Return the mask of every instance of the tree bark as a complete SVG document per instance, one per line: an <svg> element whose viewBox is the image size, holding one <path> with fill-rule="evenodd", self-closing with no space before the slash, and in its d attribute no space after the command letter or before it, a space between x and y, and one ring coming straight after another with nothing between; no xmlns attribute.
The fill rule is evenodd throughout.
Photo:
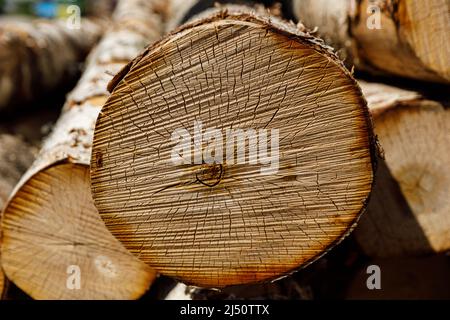
<svg viewBox="0 0 450 320"><path fill-rule="evenodd" d="M380 164L374 190L367 211L363 216L355 232L356 238L367 255L378 257L410 255L450 250L450 202L448 197L450 182L448 167L450 160L449 143L450 111L437 102L428 100L418 93L381 84L362 82L360 84L367 99L374 118L375 130L385 154L385 161Z"/></svg>
<svg viewBox="0 0 450 320"><path fill-rule="evenodd" d="M150 47L117 75L109 84L112 94L103 108L96 125L91 165L92 188L97 207L108 228L132 252L161 273L198 286L217 287L263 281L283 276L316 259L347 235L355 224L369 194L373 180L374 142L366 103L354 79L337 57L319 40L292 24L254 12L250 8L241 6L210 9ZM246 151L246 164L232 165L230 161L175 165L170 160L174 144L171 139L175 129L184 129L193 134L194 121L201 121L204 128L218 128L223 137L227 129L267 130L268 145L277 140L275 130L279 129L279 169L267 174L261 174L264 139L260 136L259 164L248 164L251 151ZM207 150L205 145L198 144L197 156ZM277 151L275 142L271 150Z"/></svg>
<svg viewBox="0 0 450 320"><path fill-rule="evenodd" d="M0 221L1 219L1 212L8 197L15 185L19 180L21 176L31 164L34 159L33 148L26 143L21 139L12 135L0 133ZM1 300L6 287L6 280L1 265L1 251L0 254L0 298ZM1 227L0 229L0 244L1 242Z"/></svg>
<svg viewBox="0 0 450 320"><path fill-rule="evenodd" d="M91 49L99 39L105 28L106 22L100 19L83 18L79 29L70 29L63 20L52 21L21 18L17 17L11 18L1 17L0 22L0 110L9 107L28 102L49 92L77 74L78 68L78 63L82 62Z"/></svg>
<svg viewBox="0 0 450 320"><path fill-rule="evenodd" d="M15 284L32 297L38 299L128 299L137 298L143 294L155 277L155 273L126 250L106 229L94 205L90 190L89 167L93 128L100 109L107 97L106 84L116 72L138 54L146 45L159 37L162 26L161 16L155 11L164 9L164 1L123 0L118 3L112 25L99 44L89 57L86 69L76 88L69 96L52 134L47 138L37 159L22 179L8 203L4 213L3 226L3 264L6 274ZM79 267L81 289L72 291L73 283L66 286L71 266Z"/></svg>
<svg viewBox="0 0 450 320"><path fill-rule="evenodd" d="M450 3L446 0L424 1L352 0L287 0L293 11L294 16L308 27L313 28L317 26L319 34L337 49L341 50L342 57L346 59L349 66L353 64L358 68L374 73L388 74L421 80L448 83L450 79L450 39L448 28L450 21ZM379 28L377 28L377 17L379 17Z"/></svg>

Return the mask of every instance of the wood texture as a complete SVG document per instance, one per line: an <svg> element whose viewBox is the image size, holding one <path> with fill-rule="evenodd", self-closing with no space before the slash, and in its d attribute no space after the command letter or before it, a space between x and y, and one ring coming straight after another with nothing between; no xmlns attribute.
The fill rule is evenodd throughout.
<svg viewBox="0 0 450 320"><path fill-rule="evenodd" d="M218 8L208 16L185 25L148 49L125 68L109 85L112 94L103 108L96 125L91 165L92 188L96 205L109 230L134 254L161 273L198 286L217 287L269 280L287 274L319 257L350 232L364 206L372 185L374 152L370 120L365 101L355 81L328 47L305 31L273 17L265 17L240 7L238 11ZM174 166L170 160L172 146L171 135L177 128L184 128L192 133L193 120L201 120L204 128L274 129L280 129L280 167L278 173L260 176L260 166L248 165L207 164Z"/></svg>
<svg viewBox="0 0 450 320"><path fill-rule="evenodd" d="M376 83L359 82L368 101L370 110L374 116L375 130L385 154L385 161L381 163L378 171L376 184L367 211L361 219L355 232L358 242L368 255L377 257L396 256L446 251L450 249L450 203L449 196L450 177L448 171L450 160L449 144L450 112L438 102L427 100L418 93Z"/></svg>
<svg viewBox="0 0 450 320"><path fill-rule="evenodd" d="M57 88L63 82L75 76L78 72L78 64L84 60L86 56L99 39L103 32L106 24L105 20L82 18L81 29L69 29L64 20L53 21L47 20L39 20L15 17L0 17L0 110L9 106L16 106L22 103L29 102Z"/></svg>
<svg viewBox="0 0 450 320"><path fill-rule="evenodd" d="M309 28L318 27L318 33L336 48L341 50L342 57L346 58L349 66L353 64L358 68L375 73L381 73L416 79L447 83L450 82L450 33L448 32L450 23L450 3L446 0L425 1L403 0L392 1L386 0L337 0L295 0L286 2L291 2L294 15ZM373 8L379 8L380 18L380 29L369 29L368 24L373 20L374 12Z"/></svg>
<svg viewBox="0 0 450 320"><path fill-rule="evenodd" d="M4 212L3 227L3 264L5 272L14 283L33 298L40 299L132 299L144 294L156 274L126 250L108 231L99 217L90 193L89 164L94 124L99 111L108 94L106 86L112 75L139 53L145 46L158 38L162 27L161 17L155 10L164 8L164 1L123 0L118 3L111 26L88 60L86 70L74 91L69 95L60 117L52 133L46 140L36 161L19 183ZM81 271L81 290L71 290L66 287L67 269L71 265L78 265Z"/></svg>
<svg viewBox="0 0 450 320"><path fill-rule="evenodd" d="M15 185L19 180L21 176L31 164L33 162L34 158L33 148L26 143L21 138L8 134L0 133L0 221L1 219L1 211L9 195L12 191ZM2 298L6 283L6 280L1 265L1 251L0 254L0 299ZM0 244L1 242L1 227L0 229Z"/></svg>

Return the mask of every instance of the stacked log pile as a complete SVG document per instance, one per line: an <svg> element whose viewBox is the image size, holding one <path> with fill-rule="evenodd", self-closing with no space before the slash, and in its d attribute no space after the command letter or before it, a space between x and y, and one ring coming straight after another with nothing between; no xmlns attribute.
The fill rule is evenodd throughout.
<svg viewBox="0 0 450 320"><path fill-rule="evenodd" d="M448 31L450 23L450 4L447 0L419 1L401 0L397 1L381 0L286 0L294 16L312 30L317 27L317 32L339 51L350 67L353 63L357 68L377 74L385 74L444 83L450 83L450 35Z"/></svg>
<svg viewBox="0 0 450 320"><path fill-rule="evenodd" d="M3 235L2 252L2 264L6 274L15 284L32 297L38 299L124 299L137 298L145 292L156 274L136 258L132 257L106 229L93 203L89 185L89 161L93 127L100 108L107 96L106 84L115 72L140 52L145 46L158 38L162 29L161 15L157 13L164 8L163 1L124 0L119 2L113 18L113 24L88 59L86 70L74 91L69 95L61 115L52 133L46 140L35 162L23 177L10 198L5 209L2 224ZM79 276L80 287L68 277L75 271L74 277Z"/></svg>
<svg viewBox="0 0 450 320"><path fill-rule="evenodd" d="M10 107L32 102L37 98L58 88L62 82L66 82L78 73L78 64L82 62L103 33L106 23L104 19L84 18L80 28L68 28L66 21L62 20L55 21L41 20L35 20L27 18L20 18L0 17L0 110Z"/></svg>
<svg viewBox="0 0 450 320"><path fill-rule="evenodd" d="M399 292L391 289L396 280L396 262L415 261L418 275L429 263L419 257L425 255L440 274L448 263L442 254L450 250L449 147L450 112L443 92L450 82L450 3L445 0L430 2L410 0L284 0L280 2L268 0L119 0L110 18L112 0L104 0L90 7L95 18L82 18L81 29L68 31L62 22L27 21L16 18L0 18L0 110L33 101L48 91L51 95L91 49L79 83L67 97L61 115L34 160L33 149L15 135L0 135L0 206L4 207L1 224L0 298L6 277L33 299L137 299L155 282L172 284L149 296L175 299L373 297L361 292L361 270L368 262L387 266L387 295L409 297L431 296L425 287L436 280L423 281L424 294L407 294L407 286L399 285ZM327 288L323 281L334 281L335 288Z"/></svg>

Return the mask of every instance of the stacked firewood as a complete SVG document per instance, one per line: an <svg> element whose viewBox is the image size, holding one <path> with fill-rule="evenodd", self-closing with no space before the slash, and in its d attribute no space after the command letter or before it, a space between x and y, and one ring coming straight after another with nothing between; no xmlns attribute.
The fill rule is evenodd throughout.
<svg viewBox="0 0 450 320"><path fill-rule="evenodd" d="M159 274L197 287L222 289L234 285L243 297L274 298L273 290L307 300L315 295L289 275L319 260L351 234L363 255L373 258L398 257L450 251L449 169L449 140L450 114L441 94L432 95L450 83L449 2L442 0L433 5L420 1L337 1L327 0L243 1L119 0L111 18L82 19L82 30L68 31L59 23L8 19L0 29L0 69L0 109L16 109L36 100L43 92L52 92L84 53L93 46L78 84L67 97L60 116L35 158L19 138L0 135L0 203L3 207L1 230L1 264L7 279L34 299L136 299L144 294ZM167 297L209 297L179 284ZM290 280L273 285L254 285L285 277ZM225 289L228 298L239 296L234 289ZM0 293L4 281L0 271Z"/></svg>

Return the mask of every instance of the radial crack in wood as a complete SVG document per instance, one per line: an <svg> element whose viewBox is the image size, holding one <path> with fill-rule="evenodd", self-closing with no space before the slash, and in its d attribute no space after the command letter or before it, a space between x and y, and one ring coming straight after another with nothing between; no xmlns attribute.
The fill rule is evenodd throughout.
<svg viewBox="0 0 450 320"><path fill-rule="evenodd" d="M198 286L217 287L270 280L287 274L319 257L350 232L364 207L372 186L375 152L373 136L366 103L356 82L333 53L319 40L288 23L241 10L219 11L182 27L151 47L131 63L110 83L109 88L114 91L103 108L96 125L91 165L92 190L97 207L108 228L130 251L161 273ZM175 165L170 161L174 143L171 138L176 129L184 129L193 136L194 121L202 122L203 130L216 127L225 138L226 129L269 130L268 146L275 137L270 135L271 130L279 129L279 170L269 175L261 175L261 165L206 163ZM202 145L202 154L208 148Z"/></svg>

